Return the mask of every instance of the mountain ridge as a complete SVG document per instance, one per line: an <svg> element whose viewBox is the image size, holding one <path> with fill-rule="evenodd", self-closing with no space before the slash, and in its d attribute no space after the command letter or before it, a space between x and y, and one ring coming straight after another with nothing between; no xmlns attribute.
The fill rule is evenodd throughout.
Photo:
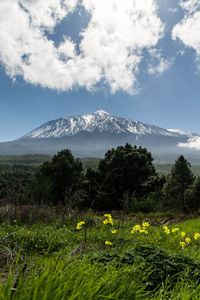
<svg viewBox="0 0 200 300"><path fill-rule="evenodd" d="M196 141L200 140L200 135L196 134L183 132L179 129L165 129L157 126L136 121L129 119L114 116L102 110L99 110L94 113L61 118L54 120L48 122L31 131L15 141L0 143L0 154L32 154L36 153L47 154L54 154L62 149L67 148L71 150L76 157L103 157L106 151L111 148L115 148L126 143L147 148L159 162L171 163L179 154L189 155L195 158L195 161L199 160L200 165L200 151L193 149L190 145L191 141Z"/></svg>
<svg viewBox="0 0 200 300"><path fill-rule="evenodd" d="M36 139L43 138L59 138L74 135L82 131L91 132L97 131L102 132L106 132L106 131L119 134L122 133L143 135L148 134L159 134L169 136L174 136L185 135L189 137L191 136L191 133L181 133L180 134L181 130L171 129L164 129L155 125L147 124L134 120L114 116L102 110L99 110L93 113L60 118L55 120L50 121L44 124L25 135L19 139L36 138Z"/></svg>

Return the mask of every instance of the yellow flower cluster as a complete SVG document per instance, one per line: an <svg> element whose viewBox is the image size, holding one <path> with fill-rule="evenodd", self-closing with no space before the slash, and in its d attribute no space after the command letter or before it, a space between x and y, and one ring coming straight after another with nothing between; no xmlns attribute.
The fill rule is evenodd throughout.
<svg viewBox="0 0 200 300"><path fill-rule="evenodd" d="M109 241L105 241L105 245L110 245L111 247L112 244L113 243Z"/></svg>
<svg viewBox="0 0 200 300"><path fill-rule="evenodd" d="M175 233L181 229L177 228L173 228L172 231L172 233Z"/></svg>
<svg viewBox="0 0 200 300"><path fill-rule="evenodd" d="M170 234L170 230L167 226L163 226L163 227L165 234L168 234L166 235Z"/></svg>
<svg viewBox="0 0 200 300"><path fill-rule="evenodd" d="M187 237L186 239L185 237L185 242L188 244L192 243L191 242L191 238Z"/></svg>
<svg viewBox="0 0 200 300"><path fill-rule="evenodd" d="M186 235L186 233L185 232L181 232L180 234L183 239Z"/></svg>
<svg viewBox="0 0 200 300"><path fill-rule="evenodd" d="M146 222L143 222L142 224L142 228L140 225L135 225L132 230L131 233L131 234L135 234L133 233L138 232L148 234L147 228L151 225L150 224Z"/></svg>
<svg viewBox="0 0 200 300"><path fill-rule="evenodd" d="M86 223L83 221L78 223L77 224L76 229L79 230L83 229L82 228L82 226Z"/></svg>
<svg viewBox="0 0 200 300"><path fill-rule="evenodd" d="M132 234L134 234L136 232L140 232L141 228L141 226L139 225L135 225L132 230L131 233Z"/></svg>
<svg viewBox="0 0 200 300"><path fill-rule="evenodd" d="M103 222L106 226L106 224L110 224L113 225L113 220L111 215L109 214L104 214L105 220Z"/></svg>
<svg viewBox="0 0 200 300"><path fill-rule="evenodd" d="M180 246L182 247L183 250L185 248L186 244L185 242L180 242Z"/></svg>
<svg viewBox="0 0 200 300"><path fill-rule="evenodd" d="M186 236L185 241L181 241L180 244L181 248L183 249L192 242L191 239L192 238L187 237ZM185 237L186 233L185 235L185 232L181 232L181 237Z"/></svg>
<svg viewBox="0 0 200 300"><path fill-rule="evenodd" d="M196 232L193 237L187 237L185 232L184 231L180 231L180 228L176 227L171 229L167 226L163 226L164 233L168 235L171 233L175 233L179 232L179 234L175 237L179 239L178 240L180 247L183 249L187 247L195 241L193 240L200 240L200 233ZM147 228L151 225L147 222L143 222L142 225L135 225L132 229L131 234L140 233L148 234ZM111 226L115 225L114 224L111 214L104 214L104 217L103 224L110 224ZM79 230L83 229L83 225L86 223L84 221L80 221L82 222L77 223L76 229ZM110 230L110 231L112 234L116 234L117 230L115 228L111 227ZM105 245L110 246L112 245L112 242L106 240L105 243ZM88 226L85 226L85 230L87 227ZM179 240L182 239L182 241Z"/></svg>
<svg viewBox="0 0 200 300"><path fill-rule="evenodd" d="M147 222L143 222L142 225L144 229L146 229L151 225Z"/></svg>
<svg viewBox="0 0 200 300"><path fill-rule="evenodd" d="M196 240L200 238L200 234L199 233L195 233L194 236L195 241Z"/></svg>

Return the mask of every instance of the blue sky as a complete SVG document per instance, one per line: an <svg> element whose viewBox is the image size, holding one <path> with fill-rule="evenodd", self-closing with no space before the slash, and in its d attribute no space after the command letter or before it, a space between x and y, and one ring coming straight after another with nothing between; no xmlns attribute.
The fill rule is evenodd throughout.
<svg viewBox="0 0 200 300"><path fill-rule="evenodd" d="M127 0L126 4L121 0L81 0L48 0L44 1L34 0L23 0L19 1L7 0L2 0L0 4L0 74L0 141L6 141L15 139L48 121L61 117L89 113L101 109L115 115L132 119L166 128L176 128L189 132L200 133L200 39L199 35L200 25L199 11L200 0L179 1L175 0Z"/></svg>

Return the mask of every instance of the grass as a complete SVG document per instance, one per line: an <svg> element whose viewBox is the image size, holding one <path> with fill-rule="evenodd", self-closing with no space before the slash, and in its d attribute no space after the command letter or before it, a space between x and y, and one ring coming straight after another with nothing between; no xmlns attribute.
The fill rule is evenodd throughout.
<svg viewBox="0 0 200 300"><path fill-rule="evenodd" d="M155 226L153 217L137 218L128 216L123 224L123 231L121 218L114 219L114 224L103 224L104 217L90 214L77 214L72 217L54 219L52 223L39 222L32 224L24 225L20 220L16 220L13 225L6 223L0 225L0 268L1 272L0 299L4 300L17 299L38 299L46 299L50 300L63 299L194 299L200 299L200 239L194 240L194 234L200 231L200 218L190 219L178 224L165 224L171 232L167 234L163 228L163 225ZM142 221L148 221L151 225L147 228L148 234L137 232L131 233L132 229L136 224L142 226ZM184 241L186 237L191 237L191 242L182 249L179 242ZM85 221L81 230L76 230L77 223ZM180 228L176 233L172 233L172 228ZM181 231L186 233L184 239L180 235ZM109 241L112 245L105 245L105 241ZM116 233L111 233L114 228Z"/></svg>

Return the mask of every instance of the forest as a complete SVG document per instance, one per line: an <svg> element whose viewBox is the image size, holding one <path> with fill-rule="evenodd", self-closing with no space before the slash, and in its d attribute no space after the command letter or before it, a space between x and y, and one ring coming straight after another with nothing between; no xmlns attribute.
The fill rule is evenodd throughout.
<svg viewBox="0 0 200 300"><path fill-rule="evenodd" d="M83 211L90 209L97 211L125 210L127 212L137 213L140 212L144 213L173 211L186 213L197 211L200 207L200 179L198 172L194 173L189 162L181 154L177 159L172 166L154 165L151 153L145 148L133 146L126 144L115 149L111 149L106 152L104 158L98 159L93 158L80 160L74 157L70 150L66 149L62 150L52 157L45 155L28 155L12 157L8 156L0 157L0 197L1 205L13 204L14 206L27 205L47 205L51 207L60 206L64 207L69 211L76 209Z"/></svg>

